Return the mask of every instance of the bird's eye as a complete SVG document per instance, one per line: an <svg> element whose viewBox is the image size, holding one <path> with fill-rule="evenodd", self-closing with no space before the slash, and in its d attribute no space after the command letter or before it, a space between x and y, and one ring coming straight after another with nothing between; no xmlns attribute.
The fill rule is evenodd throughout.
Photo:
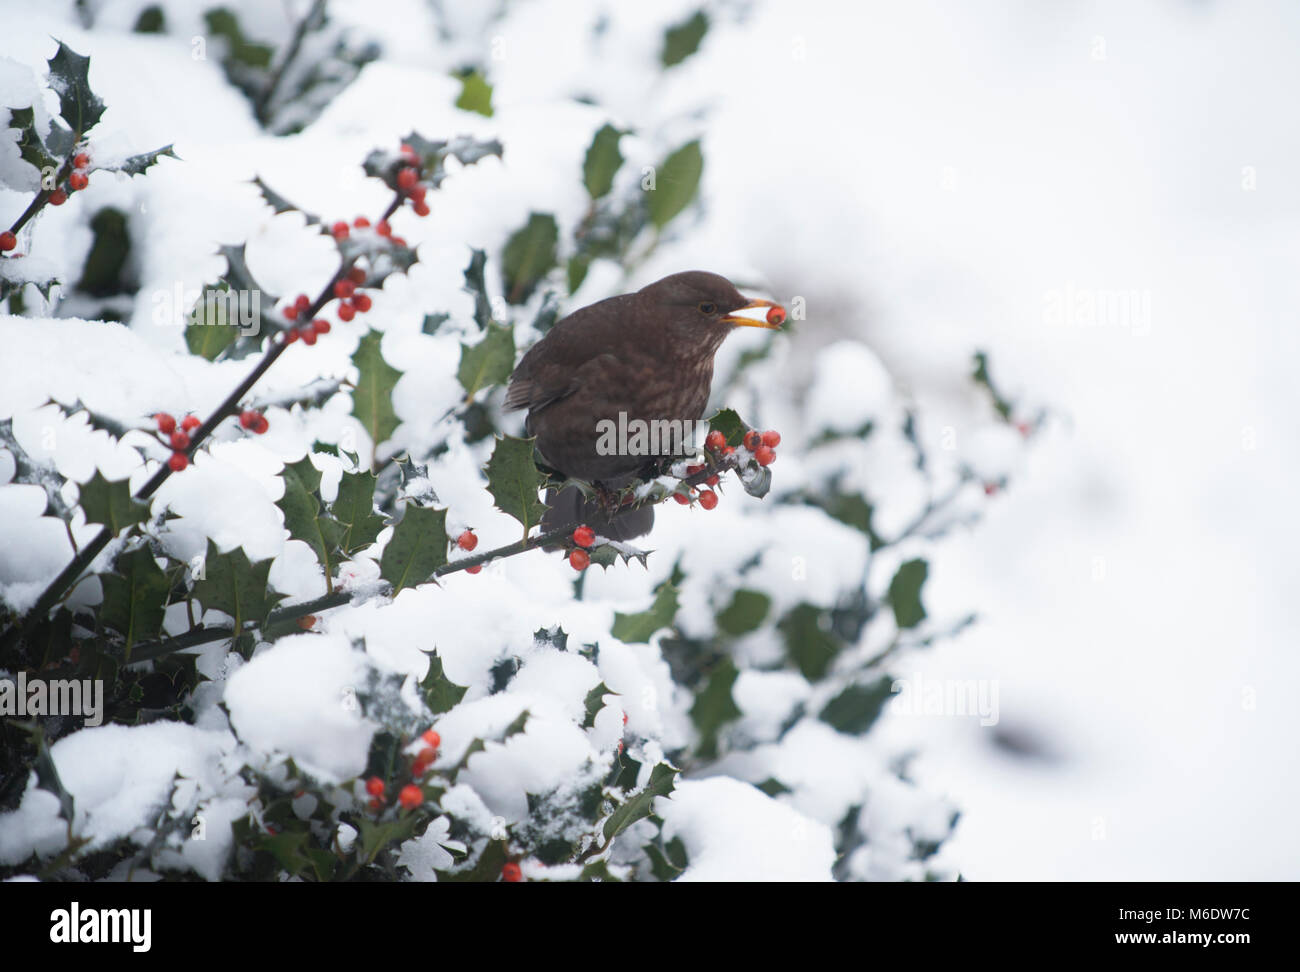
<svg viewBox="0 0 1300 972"><path fill-rule="evenodd" d="M717 305L712 302L705 301L698 304L698 308L703 314L710 315L717 311Z"/></svg>

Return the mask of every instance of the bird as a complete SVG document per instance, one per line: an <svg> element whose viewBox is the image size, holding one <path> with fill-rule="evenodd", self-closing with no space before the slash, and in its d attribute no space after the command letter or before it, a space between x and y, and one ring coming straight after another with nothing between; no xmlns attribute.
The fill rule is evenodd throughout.
<svg viewBox="0 0 1300 972"><path fill-rule="evenodd" d="M736 326L779 329L785 318L785 309L771 300L746 298L729 280L718 274L699 270L671 274L632 293L607 298L572 312L557 323L524 354L509 378L504 404L505 410L526 410L525 427L543 463L564 477L588 482L607 497L640 478L658 476L664 460L695 454L694 437L684 443L667 434L649 449L624 448L631 439L610 450L610 428L645 428L655 422L695 422L701 419L710 397L715 353ZM569 486L547 490L542 532L586 525L608 540L624 541L647 534L654 524L652 506L618 510ZM744 316L750 310L766 311L762 317Z"/></svg>

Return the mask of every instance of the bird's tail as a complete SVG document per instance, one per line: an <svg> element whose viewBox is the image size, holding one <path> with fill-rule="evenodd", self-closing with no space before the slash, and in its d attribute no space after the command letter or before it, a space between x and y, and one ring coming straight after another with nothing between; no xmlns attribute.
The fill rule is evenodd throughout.
<svg viewBox="0 0 1300 972"><path fill-rule="evenodd" d="M557 491L548 489L545 500L550 507L543 518L541 528L545 532L561 528L574 528L584 524L590 527L600 536L613 540L626 541L649 533L654 523L654 511L652 505L618 512L610 516L597 501L589 499L576 487L570 486Z"/></svg>

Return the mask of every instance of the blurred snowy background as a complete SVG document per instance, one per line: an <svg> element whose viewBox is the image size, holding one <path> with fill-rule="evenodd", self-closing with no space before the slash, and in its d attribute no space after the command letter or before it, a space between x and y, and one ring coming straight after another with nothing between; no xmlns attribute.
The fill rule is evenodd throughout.
<svg viewBox="0 0 1300 972"><path fill-rule="evenodd" d="M949 536L932 555L927 607L937 617L977 610L981 621L957 639L908 656L900 678L978 680L998 686L999 723L893 713L874 730L894 750L916 750L909 775L963 812L942 859L970 879L1295 879L1300 876L1298 710L1289 697L1300 676L1296 557L1300 518L1287 512L1297 476L1297 309L1300 305L1300 130L1287 103L1300 84L1300 9L1278 3L715 3L701 50L668 75L634 68L657 59L664 26L691 16L698 0L632 5L581 0L498 3L332 0L330 12L384 49L304 136L264 139L239 95L191 58L187 3L167 2L171 37L129 34L146 2L92 2L96 27L82 34L74 2L2 2L3 54L41 70L54 34L93 58L92 79L111 109L103 124L136 150L173 142L184 161L153 170L141 293L211 276L218 263L187 228L276 247L254 194L206 193L260 173L310 209L334 213L332 194L365 195L359 169L317 171L312 144L346 145L333 158L359 158L375 140L359 113L415 128L436 127L460 87L447 73L468 62L488 65L495 117L459 116L456 128L485 136L507 128L516 169L488 220L513 229L526 201L581 212L581 185L545 181L555 159L577 172L589 131L605 117L681 141L703 128L703 219L687 239L637 272L642 282L689 265L716 270L785 298L804 296L809 316L785 362L794 385L812 380L818 351L847 336L874 348L922 419L921 439L934 450L975 428L970 355L986 348L1001 386L1050 417L978 528ZM442 287L457 288L465 251L430 227L420 252ZM282 292L325 267L324 252L275 262L264 283ZM74 255L90 234L66 212L47 215ZM281 3L241 4L247 28L286 18ZM128 311L143 341L175 340L151 327L145 301ZM448 223L477 198L454 188L446 197ZM590 280L570 306L618 286L606 277ZM598 93L600 118L572 99ZM593 44L574 37L603 22Z"/></svg>

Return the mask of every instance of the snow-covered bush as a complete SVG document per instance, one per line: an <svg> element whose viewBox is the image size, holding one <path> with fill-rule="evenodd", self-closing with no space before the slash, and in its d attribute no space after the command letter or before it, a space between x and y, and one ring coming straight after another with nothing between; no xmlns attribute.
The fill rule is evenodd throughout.
<svg viewBox="0 0 1300 972"><path fill-rule="evenodd" d="M893 696L892 662L971 621L926 615L930 541L973 518L999 482L962 453L926 451L905 397L867 346L841 339L800 365L796 349L816 296L776 294L792 311L787 334L734 336L718 357L712 427L726 442L641 492L662 505L650 549L536 532L545 478L501 392L518 355L568 310L704 261L690 238L710 235L696 105L638 115L638 102L699 51L720 13L581 6L573 35L590 46L567 96L498 98L490 53L503 17L523 31L544 5L522 5L464 24L442 14L434 63L410 64L399 41L324 18L324 4L299 3L300 21L273 23L264 4L106 3L80 44L94 67L60 44L45 89L20 61L0 61L10 137L0 141L0 204L15 235L0 264L7 314L0 319L0 672L8 683L99 679L103 709L91 717L5 711L0 789L0 874L124 879L154 873L222 878L510 880L921 879L955 874L936 853L956 822L956 808L907 779L907 754L878 744L871 730ZM1013 451L1030 430L995 389L981 357L974 376L990 393L984 451ZM117 147L125 129L151 131L175 122L177 153ZM171 70L178 90L158 101L139 92L136 57ZM641 57L607 101L591 88L620 50ZM780 429L777 462L759 465L751 431ZM708 266L743 282L747 269L715 251ZM103 110L90 82L114 89L127 108ZM201 100L203 125L166 110ZM28 63L49 40L20 39ZM698 501L716 474L720 505Z"/></svg>

